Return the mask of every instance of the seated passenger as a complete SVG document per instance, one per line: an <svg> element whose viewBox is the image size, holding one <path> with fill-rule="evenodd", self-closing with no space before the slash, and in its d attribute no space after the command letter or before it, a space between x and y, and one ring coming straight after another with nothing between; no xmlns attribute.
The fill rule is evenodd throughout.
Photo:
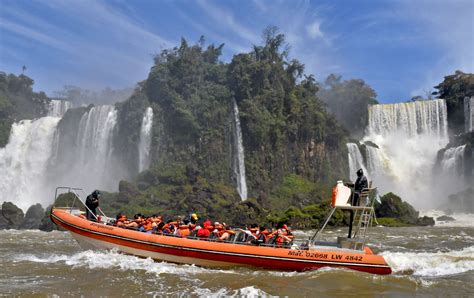
<svg viewBox="0 0 474 298"><path fill-rule="evenodd" d="M175 228L173 224L172 220L168 220L168 222L163 226L162 230L162 234L165 235L173 235L175 230Z"/></svg>
<svg viewBox="0 0 474 298"><path fill-rule="evenodd" d="M190 221L192 224L196 225L198 220L199 219L197 214L196 213L192 213L194 214L191 214Z"/></svg>
<svg viewBox="0 0 474 298"><path fill-rule="evenodd" d="M163 229L165 225L166 224L162 221L159 223L158 224L154 232L154 233L159 235L163 235Z"/></svg>
<svg viewBox="0 0 474 298"><path fill-rule="evenodd" d="M276 245L279 247L286 245L287 245L292 242L293 235L288 236L286 230L282 228L277 230Z"/></svg>
<svg viewBox="0 0 474 298"><path fill-rule="evenodd" d="M219 240L223 241L230 240L230 237L233 235L235 235L235 231L229 230L225 223L222 224L222 229L219 233Z"/></svg>
<svg viewBox="0 0 474 298"><path fill-rule="evenodd" d="M153 229L153 222L151 217L147 217L149 218L146 218L139 230L143 232L150 233L152 233Z"/></svg>
<svg viewBox="0 0 474 298"><path fill-rule="evenodd" d="M190 235L191 231L190 226L191 228L191 224L187 223L185 225L186 219L182 224L178 226L177 231L177 235L184 238L188 237Z"/></svg>
<svg viewBox="0 0 474 298"><path fill-rule="evenodd" d="M246 240L247 242L251 242L257 239L259 232L259 226L256 224L251 224L250 228L245 231L246 235L247 235Z"/></svg>
<svg viewBox="0 0 474 298"><path fill-rule="evenodd" d="M213 228L210 220L208 219L205 220L207 221L204 221L203 225L197 232L196 236L202 238L207 238L210 236L212 228Z"/></svg>
<svg viewBox="0 0 474 298"><path fill-rule="evenodd" d="M124 224L127 220L127 219L126 215L125 215L121 213L120 213L116 216L115 225L115 226L120 227L124 226Z"/></svg>
<svg viewBox="0 0 474 298"><path fill-rule="evenodd" d="M256 236L257 238L251 241L252 244L259 245L266 244L267 240L267 235L269 234L265 227L260 227L257 235Z"/></svg>

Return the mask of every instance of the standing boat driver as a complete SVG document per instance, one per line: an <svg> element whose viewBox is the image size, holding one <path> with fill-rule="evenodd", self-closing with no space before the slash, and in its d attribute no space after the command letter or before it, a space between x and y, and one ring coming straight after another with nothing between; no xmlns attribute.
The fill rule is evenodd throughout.
<svg viewBox="0 0 474 298"><path fill-rule="evenodd" d="M354 187L353 193L351 197L351 206L359 206L360 200L360 196L363 189L368 188L368 181L365 175L364 174L362 167L361 169L357 170L356 175L357 173L357 178L354 184L350 183L346 183L347 186ZM349 227L348 238L351 238L353 222L354 218L354 211L350 209L350 218Z"/></svg>
<svg viewBox="0 0 474 298"><path fill-rule="evenodd" d="M87 219L93 221L97 221L97 213L96 209L98 208L99 204L99 200L101 196L101 195L100 191L96 190L95 190L88 196L87 196L85 204L86 204L86 215Z"/></svg>

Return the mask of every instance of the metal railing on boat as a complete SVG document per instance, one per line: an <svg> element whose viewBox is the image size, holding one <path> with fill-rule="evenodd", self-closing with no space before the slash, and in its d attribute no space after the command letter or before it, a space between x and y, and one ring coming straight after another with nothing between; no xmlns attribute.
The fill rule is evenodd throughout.
<svg viewBox="0 0 474 298"><path fill-rule="evenodd" d="M91 211L87 206L81 197L81 193L85 197L87 196L86 192L81 188L69 187L63 186L59 186L61 187L56 187L54 200L53 207L56 207L56 202L60 195L68 193L73 194L74 198L72 202L69 206L59 207L69 211L70 214L72 214L76 207L75 206L76 201L79 201L85 209L91 213L95 219L96 222L105 222L105 223L109 222L112 218L110 218L103 212L101 208L96 209L100 212L100 217Z"/></svg>

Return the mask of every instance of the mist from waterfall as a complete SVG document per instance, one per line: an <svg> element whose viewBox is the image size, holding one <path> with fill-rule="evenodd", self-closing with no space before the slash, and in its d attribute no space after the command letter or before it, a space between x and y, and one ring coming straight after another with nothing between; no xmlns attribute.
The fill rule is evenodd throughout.
<svg viewBox="0 0 474 298"><path fill-rule="evenodd" d="M448 142L447 123L447 113L446 104L443 99L403 103L374 105L369 107L369 124L366 135L361 142L366 142L367 164L369 174L374 186L377 186L381 194L391 191L397 194L417 208L434 208L433 204L439 204L446 198L449 186L441 185L434 178L433 171L438 151L446 146ZM374 143L377 147L372 146Z"/></svg>
<svg viewBox="0 0 474 298"><path fill-rule="evenodd" d="M138 148L139 158L139 173L149 168L150 162L151 135L153 122L153 109L149 106L145 111L142 122L140 132L140 139Z"/></svg>
<svg viewBox="0 0 474 298"><path fill-rule="evenodd" d="M349 176L352 181L355 181L357 177L356 172L357 170L362 168L364 172L368 179L370 179L368 176L368 172L365 166L364 165L364 161L361 153L357 144L353 143L350 143L346 144L348 150L349 170Z"/></svg>
<svg viewBox="0 0 474 298"><path fill-rule="evenodd" d="M247 200L247 187L245 171L245 158L240 120L238 105L234 99L233 105L234 127L234 140L233 169L237 184L237 190L242 200Z"/></svg>
<svg viewBox="0 0 474 298"><path fill-rule="evenodd" d="M44 187L48 182L45 174L47 170L48 161L52 152L52 146L55 133L60 117L44 117L36 120L23 120L12 125L11 131L8 144L4 148L0 148L0 194L1 192L0 202L9 201L13 202L25 211L34 203L41 203L44 207L52 203L52 198L54 194L54 189Z"/></svg>
<svg viewBox="0 0 474 298"><path fill-rule="evenodd" d="M62 117L66 112L68 109L72 108L72 104L70 101L60 100L51 100L51 101L48 108L48 116L57 117Z"/></svg>

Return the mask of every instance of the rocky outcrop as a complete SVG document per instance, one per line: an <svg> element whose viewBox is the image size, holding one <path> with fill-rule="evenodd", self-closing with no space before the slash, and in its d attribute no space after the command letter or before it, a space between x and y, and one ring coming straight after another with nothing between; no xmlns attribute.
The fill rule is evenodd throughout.
<svg viewBox="0 0 474 298"><path fill-rule="evenodd" d="M424 216L419 218L418 218L416 222L416 225L421 226L434 226L435 224L435 222L433 218L432 217Z"/></svg>
<svg viewBox="0 0 474 298"><path fill-rule="evenodd" d="M57 230L57 226L51 221L50 216L50 211L52 206L48 206L45 211L41 220L39 227L40 230L45 231L50 231Z"/></svg>
<svg viewBox="0 0 474 298"><path fill-rule="evenodd" d="M22 210L12 203L10 202L3 202L2 207L0 215L1 220L0 221L0 228L7 229L19 229L24 219L24 214Z"/></svg>
<svg viewBox="0 0 474 298"><path fill-rule="evenodd" d="M383 225L396 226L410 225L429 226L433 226L435 223L434 218L425 216L419 217L419 212L414 209L409 203L403 201L400 197L395 194L390 192L381 197L381 204L376 204L375 209L376 216ZM392 220L386 220L387 218Z"/></svg>
<svg viewBox="0 0 474 298"><path fill-rule="evenodd" d="M446 215L442 215L444 216L441 216L437 218L436 217L436 221L445 222L451 222L456 220L452 217Z"/></svg>
<svg viewBox="0 0 474 298"><path fill-rule="evenodd" d="M395 218L399 219L406 223L411 224L415 224L418 218L418 213L411 205L406 202L403 202L401 198L394 194L390 192L381 197L381 204L376 206L375 210L376 212L376 216L382 218L382 217Z"/></svg>
<svg viewBox="0 0 474 298"><path fill-rule="evenodd" d="M38 204L33 205L28 209L26 213L23 221L20 227L22 229L38 229L40 225L45 212L45 211L42 206L38 203Z"/></svg>

